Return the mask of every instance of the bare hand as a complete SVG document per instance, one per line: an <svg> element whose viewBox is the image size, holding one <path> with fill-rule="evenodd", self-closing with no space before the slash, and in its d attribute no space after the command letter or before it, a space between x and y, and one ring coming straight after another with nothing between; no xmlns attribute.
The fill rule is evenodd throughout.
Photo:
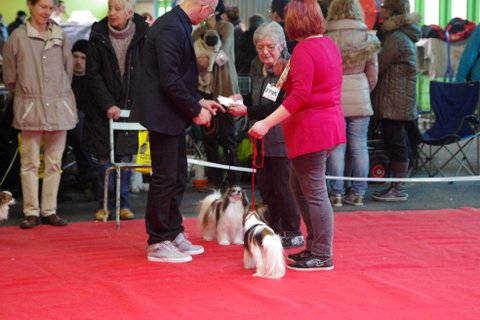
<svg viewBox="0 0 480 320"><path fill-rule="evenodd" d="M243 98L241 94L233 94L235 95L230 95L232 96L228 97L236 102L244 101L243 100Z"/></svg>
<svg viewBox="0 0 480 320"><path fill-rule="evenodd" d="M219 110L224 113L227 111L217 102L212 100L202 99L199 102L203 109L207 109L212 115L216 115L217 110Z"/></svg>
<svg viewBox="0 0 480 320"><path fill-rule="evenodd" d="M268 132L270 128L267 126L264 120L260 120L262 121L257 121L250 129L248 132L249 136L256 139L262 139Z"/></svg>
<svg viewBox="0 0 480 320"><path fill-rule="evenodd" d="M197 62L200 67L200 70L205 70L207 69L209 64L209 60L208 56L201 56L197 57Z"/></svg>
<svg viewBox="0 0 480 320"><path fill-rule="evenodd" d="M111 107L107 110L107 117L108 119L112 119L116 121L117 120L120 118L120 113L121 109L117 106L115 105Z"/></svg>
<svg viewBox="0 0 480 320"><path fill-rule="evenodd" d="M9 83L7 86L7 90L8 90L10 95L14 96L15 92L16 83Z"/></svg>
<svg viewBox="0 0 480 320"><path fill-rule="evenodd" d="M227 111L232 115L235 116L243 116L247 115L248 112L246 106L240 101L236 102L230 103L230 106Z"/></svg>
<svg viewBox="0 0 480 320"><path fill-rule="evenodd" d="M194 118L193 117L193 122L198 125L202 125L209 126L211 121L212 113L206 108L202 108L199 114Z"/></svg>

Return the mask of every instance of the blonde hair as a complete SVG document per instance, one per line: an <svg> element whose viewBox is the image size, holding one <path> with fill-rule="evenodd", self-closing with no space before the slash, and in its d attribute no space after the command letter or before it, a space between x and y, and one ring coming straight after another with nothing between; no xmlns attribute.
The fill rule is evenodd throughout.
<svg viewBox="0 0 480 320"><path fill-rule="evenodd" d="M364 16L364 12L358 0L333 0L328 9L327 21L332 21L344 19L349 19L358 20L364 22L365 18Z"/></svg>

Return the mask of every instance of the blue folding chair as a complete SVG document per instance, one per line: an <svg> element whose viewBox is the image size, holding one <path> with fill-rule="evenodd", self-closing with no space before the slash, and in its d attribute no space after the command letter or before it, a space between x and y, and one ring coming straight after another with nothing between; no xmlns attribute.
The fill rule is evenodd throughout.
<svg viewBox="0 0 480 320"><path fill-rule="evenodd" d="M454 83L431 81L430 86L430 101L435 120L433 126L425 132L418 151L417 170L425 169L430 177L438 175L447 176L445 170L447 165L457 164L455 176L464 171L471 175L477 175L479 161L478 138L480 134L479 126L480 90L480 81L460 83ZM471 160L471 148L477 140L476 161L476 167L473 166Z"/></svg>

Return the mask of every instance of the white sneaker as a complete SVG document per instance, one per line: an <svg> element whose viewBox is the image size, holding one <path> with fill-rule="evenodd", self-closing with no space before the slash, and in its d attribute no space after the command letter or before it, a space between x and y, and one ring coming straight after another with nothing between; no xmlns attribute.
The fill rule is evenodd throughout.
<svg viewBox="0 0 480 320"><path fill-rule="evenodd" d="M166 241L157 243L147 246L147 261L157 262L180 263L188 262L192 261L192 257L188 254L180 252L170 241Z"/></svg>
<svg viewBox="0 0 480 320"><path fill-rule="evenodd" d="M183 233L179 233L172 243L181 253L183 253L191 255L196 255L201 254L204 252L204 248L202 246L198 245L194 245L189 241L188 241Z"/></svg>

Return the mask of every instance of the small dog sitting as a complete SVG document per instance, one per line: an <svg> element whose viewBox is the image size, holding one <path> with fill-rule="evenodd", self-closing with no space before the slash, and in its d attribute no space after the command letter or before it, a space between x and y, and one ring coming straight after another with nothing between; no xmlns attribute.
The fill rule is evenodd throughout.
<svg viewBox="0 0 480 320"><path fill-rule="evenodd" d="M7 191L0 191L0 222L8 219L9 210L9 206L10 206L16 203L11 193Z"/></svg>
<svg viewBox="0 0 480 320"><path fill-rule="evenodd" d="M248 199L242 188L238 186L234 186L227 189L222 196L219 190L216 190L211 194L207 196L200 202L199 211L199 226L205 240L210 241L216 238L219 245L229 245L232 243L238 245L243 245L243 217L244 213L248 207Z"/></svg>
<svg viewBox="0 0 480 320"><path fill-rule="evenodd" d="M245 269L257 269L253 276L269 278L280 278L284 276L286 267L283 248L280 237L267 225L265 218L268 206L260 204L255 206L257 208L246 213L244 217L244 226L245 230L244 241L244 255L243 260Z"/></svg>

